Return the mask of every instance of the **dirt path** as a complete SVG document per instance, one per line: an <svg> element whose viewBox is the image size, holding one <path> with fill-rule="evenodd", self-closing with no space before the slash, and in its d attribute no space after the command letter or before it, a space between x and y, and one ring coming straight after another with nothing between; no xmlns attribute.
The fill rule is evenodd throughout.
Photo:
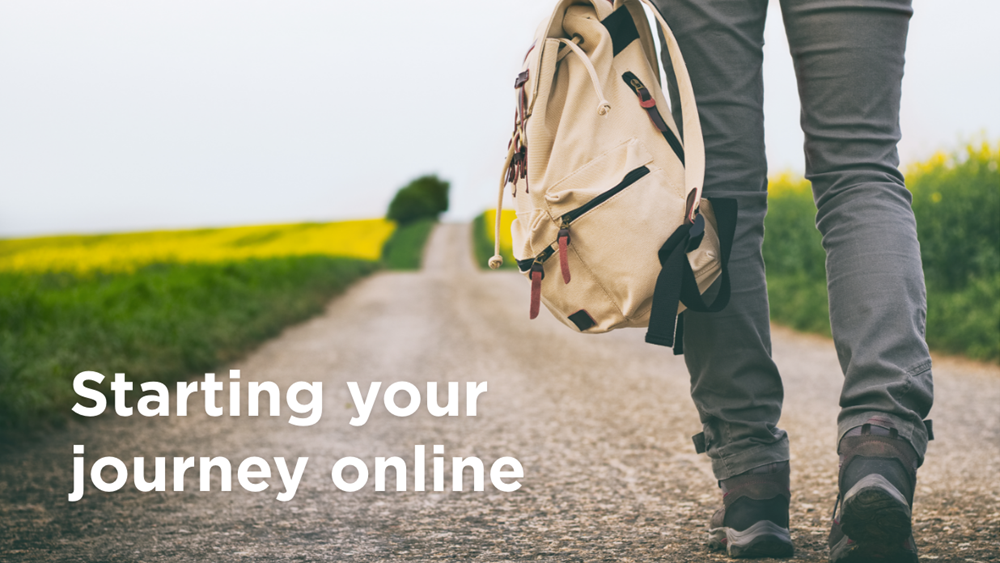
<svg viewBox="0 0 1000 563"><path fill-rule="evenodd" d="M380 273L354 286L321 316L287 331L237 363L219 368L220 380L231 369L241 369L241 382L274 381L284 390L295 381L323 382L323 416L313 427L289 425L290 409L282 404L282 417L207 417L200 392L192 397L190 416L158 418L104 416L32 442L0 447L0 561L369 561L398 560L721 561L704 546L704 525L720 499L705 456L695 456L688 437L700 430L682 361L665 349L643 344L641 330L586 337L569 331L544 312L537 321L527 321L528 284L518 274L481 272L470 263L467 226L444 225L433 233L423 273ZM935 366L937 401L933 413L937 436L920 475L914 522L925 561L997 561L1000 550L1000 378L997 368L941 359ZM840 376L831 342L776 329L773 349L786 381L786 412L782 422L792 437L793 531L798 561L825 561L825 538L836 491L835 423ZM439 381L444 404L446 382L489 382L488 392L479 397L477 417L465 417L464 383L460 416L435 418L424 407L405 419L391 415L379 398L366 425L354 428L350 380L367 393L369 382L411 381L424 393L426 381ZM70 503L74 444L86 445L86 468L101 456L131 457L167 457L166 492L139 493L130 480L122 491L104 494L89 485L81 501ZM293 500L281 503L275 498L284 488L272 461L268 490L247 492L237 482L235 466L249 456L310 459ZM443 445L447 469L452 456L477 456L486 464L485 492L473 492L470 476L463 492L451 492L451 471L445 471L446 492L431 492L432 445ZM199 492L199 471L187 471L184 492L173 492L173 456L224 456L233 463L233 492L221 492L217 469L211 492ZM414 492L411 472L407 492L395 492L393 472L388 471L388 492L375 492L374 458L400 456L412 471L416 444L426 445L428 492ZM330 468L345 455L365 460L372 475L359 492L342 492L333 485ZM490 483L489 465L504 455L519 459L525 473L516 492L500 492Z"/></svg>

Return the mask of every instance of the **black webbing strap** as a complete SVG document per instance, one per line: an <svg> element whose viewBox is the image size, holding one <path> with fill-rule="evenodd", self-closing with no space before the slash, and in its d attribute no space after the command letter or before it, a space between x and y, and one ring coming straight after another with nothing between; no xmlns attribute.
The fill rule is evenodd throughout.
<svg viewBox="0 0 1000 563"><path fill-rule="evenodd" d="M612 40L613 56L616 56L629 45L634 41L639 39L639 33L631 14L627 7L623 6L614 11L603 20L601 22L607 30Z"/></svg>
<svg viewBox="0 0 1000 563"><path fill-rule="evenodd" d="M674 355L683 355L684 325L684 316L683 312L677 315L674 337L673 351Z"/></svg>
<svg viewBox="0 0 1000 563"><path fill-rule="evenodd" d="M689 264L684 268L681 292L681 300L688 309L699 312L719 312L728 304L730 297L730 279L728 269L728 261L730 257L736 224L737 206L735 199L727 198L708 198L712 205L718 228L718 234L720 245L721 283L716 297L711 305L705 303L702 296Z"/></svg>
<svg viewBox="0 0 1000 563"><path fill-rule="evenodd" d="M702 432L691 437L694 444L695 448L697 454L701 454L707 452L707 441L704 432Z"/></svg>
<svg viewBox="0 0 1000 563"><path fill-rule="evenodd" d="M658 251L658 257L661 264L661 270L656 280L648 330L645 338L645 342L666 346L673 346L674 342L678 305L680 298L684 267L688 262L686 254L691 249L697 248L704 234L704 217L698 214L693 224L685 223L676 229Z"/></svg>
<svg viewBox="0 0 1000 563"><path fill-rule="evenodd" d="M656 280L649 326L645 339L649 343L673 347L675 354L683 354L683 316L676 313L680 302L689 309L698 312L719 312L728 304L730 296L730 282L728 265L735 229L737 210L736 200L727 198L708 198L716 217L720 247L721 282L718 293L711 304L706 304L700 292L686 254L697 248L704 236L704 216L697 215L694 223L681 225L667 240L657 252L662 268Z"/></svg>

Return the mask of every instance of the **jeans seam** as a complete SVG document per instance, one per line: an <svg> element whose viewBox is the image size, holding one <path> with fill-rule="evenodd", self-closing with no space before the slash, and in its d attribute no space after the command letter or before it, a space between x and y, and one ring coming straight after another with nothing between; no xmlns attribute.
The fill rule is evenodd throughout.
<svg viewBox="0 0 1000 563"><path fill-rule="evenodd" d="M921 374L931 369L932 365L932 359L927 359L923 361L910 368L904 372L906 376L910 377Z"/></svg>

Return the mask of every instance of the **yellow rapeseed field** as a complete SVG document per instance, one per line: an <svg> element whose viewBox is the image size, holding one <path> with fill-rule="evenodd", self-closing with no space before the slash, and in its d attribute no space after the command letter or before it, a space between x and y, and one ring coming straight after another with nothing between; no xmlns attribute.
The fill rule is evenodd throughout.
<svg viewBox="0 0 1000 563"><path fill-rule="evenodd" d="M249 226L228 228L142 232L91 236L58 236L0 240L0 271L38 272L61 271L83 273L92 271L115 272L130 272L147 264L169 262L214 262L245 259L318 254L373 260L379 259L383 244L395 228L395 223L382 219L371 219L324 223L307 223Z"/></svg>
<svg viewBox="0 0 1000 563"><path fill-rule="evenodd" d="M501 214L500 237L500 243L501 251L505 254L510 254L512 247L511 225L516 215L515 211L510 209L504 209ZM494 220L496 216L496 209L490 209L485 212L484 227L486 231L486 235L487 239L491 244L495 242L494 237Z"/></svg>

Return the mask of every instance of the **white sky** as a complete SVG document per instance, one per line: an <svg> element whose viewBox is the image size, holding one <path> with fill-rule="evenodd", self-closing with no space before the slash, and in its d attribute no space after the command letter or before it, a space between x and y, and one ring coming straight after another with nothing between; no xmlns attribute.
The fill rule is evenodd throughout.
<svg viewBox="0 0 1000 563"><path fill-rule="evenodd" d="M0 237L374 217L382 215L395 190L417 175L435 172L452 182L452 219L467 219L493 204L512 117L512 82L538 22L549 12L552 2L521 0L488 3L463 0L353 2L309 0L256 1L242 0L0 0ZM914 0L903 99L901 155L905 164L979 135L1000 135L1000 50L996 37L1000 3L995 0ZM771 0L765 66L767 149L771 170L803 169L796 88L776 0Z"/></svg>

